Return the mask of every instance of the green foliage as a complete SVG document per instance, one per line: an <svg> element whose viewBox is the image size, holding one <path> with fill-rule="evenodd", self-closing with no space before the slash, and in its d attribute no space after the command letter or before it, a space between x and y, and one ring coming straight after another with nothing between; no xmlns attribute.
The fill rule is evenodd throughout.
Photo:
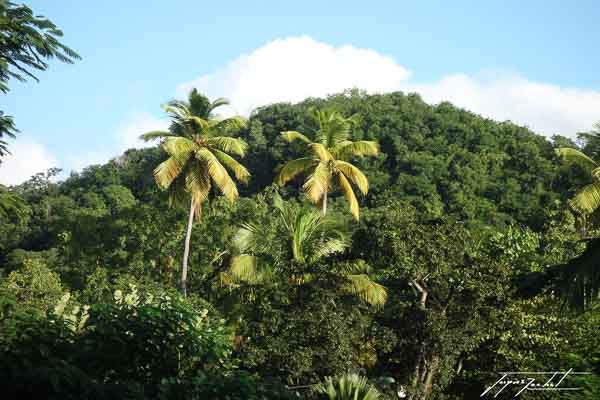
<svg viewBox="0 0 600 400"><path fill-rule="evenodd" d="M164 139L162 147L130 151L103 165L91 166L61 182L56 182L57 169L38 174L23 184L6 190L10 210L0 225L0 373L10 398L262 398L316 397L309 388L327 376L340 377L352 372L368 377L389 376L388 384L376 384L381 395L395 397L400 390L419 398L476 398L499 370L576 369L593 372L579 382L590 399L597 395L599 314L589 296L595 282L570 273L579 269L596 272L596 239L581 241L582 233L594 239L597 232L585 228L577 213L563 206L573 189L591 182L586 170L557 162L554 148L575 146L571 141L557 136L550 141L514 124L490 121L445 103L430 107L417 96L398 93L374 95L351 91L323 99L309 99L298 104L276 104L256 110L245 125L240 119L222 120L210 114L223 100L210 101L196 91L186 102L168 102L167 111L174 119L169 131L151 132L145 137ZM310 161L327 155L319 145L308 148L301 131L317 142L343 136L354 143L379 142L382 155L352 160L365 177L341 163L341 169L356 178L356 188L369 182L369 198L356 198L362 214L358 224L346 211L346 201L332 185L326 216L295 199L304 188L295 181L281 188L272 184L285 162L308 149ZM167 206L170 193L155 185L154 167L172 156L176 168L181 154L197 157L180 137L208 148L243 154L254 177L235 203L205 190L201 225L189 218L188 209ZM183 269L186 216L195 230L189 249L190 282L187 297L182 298L173 290ZM568 287L588 293L583 314L561 306ZM235 175L242 171L227 157L218 160ZM588 137L580 148L592 156L596 139ZM330 110L316 121L310 108ZM329 153L341 159L349 155L334 146ZM358 155L372 151L360 144L351 148ZM183 192L200 181L181 180ZM303 161L285 167L288 174L303 166ZM355 115L343 123L331 115ZM20 215L13 212L12 203L25 211ZM292 386L293 393L281 386L282 381ZM587 228L596 222L590 214Z"/></svg>
<svg viewBox="0 0 600 400"><path fill-rule="evenodd" d="M157 398L163 400L219 400L223 399L234 400L290 400L298 397L278 383L266 383L261 381L249 374L242 372L229 374L207 374L203 373L189 380L185 381L173 378L164 380L161 384L160 388L160 392Z"/></svg>
<svg viewBox="0 0 600 400"><path fill-rule="evenodd" d="M62 31L48 19L34 15L32 10L25 5L18 5L8 0L0 0L0 92L5 93L9 91L8 80L15 79L22 81L31 78L37 81L38 79L32 71L43 71L47 69L49 60L54 58L66 63L72 63L80 57L76 52L63 44L59 40L63 35ZM0 110L0 158L7 153L7 142L1 139L5 136L14 138L17 131L12 118Z"/></svg>
<svg viewBox="0 0 600 400"><path fill-rule="evenodd" d="M369 384L367 379L356 374L347 374L334 378L330 377L326 377L324 382L316 386L315 389L317 393L321 394L323 399L334 400L376 400L380 398L379 394L375 388Z"/></svg>
<svg viewBox="0 0 600 400"><path fill-rule="evenodd" d="M10 273L6 279L0 283L0 292L4 295L12 297L24 307L30 307L45 313L63 296L64 292L59 275L52 271L45 265L43 261L35 259L28 259L24 261L23 267Z"/></svg>

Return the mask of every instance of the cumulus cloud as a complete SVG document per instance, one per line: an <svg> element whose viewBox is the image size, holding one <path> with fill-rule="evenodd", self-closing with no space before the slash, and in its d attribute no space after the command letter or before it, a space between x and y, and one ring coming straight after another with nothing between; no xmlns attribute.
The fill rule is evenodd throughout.
<svg viewBox="0 0 600 400"><path fill-rule="evenodd" d="M212 97L227 97L231 102L232 106L238 113L247 114L255 107L281 101L298 102L310 96L324 96L355 87L372 92L384 92L400 86L401 82L409 77L410 72L392 59L373 50L353 47L348 45L336 47L303 36L274 40L248 54L240 56L221 69L212 74L202 76L179 86L177 93L180 98L194 87Z"/></svg>
<svg viewBox="0 0 600 400"><path fill-rule="evenodd" d="M423 84L407 84L405 89L419 93L429 103L438 103L442 101L449 101L457 105L485 116L504 121L509 120L528 127L537 132L550 136L554 134L573 136L578 132L589 130L594 122L600 119L600 92L591 90L572 88L564 88L557 85L531 81L517 75L500 73L485 76L449 75L436 82Z"/></svg>
<svg viewBox="0 0 600 400"><path fill-rule="evenodd" d="M589 129L594 121L600 119L600 91L561 87L557 85L532 81L517 75L497 72L476 75L452 74L432 82L420 82L412 77L411 72L392 58L371 49L358 48L348 45L336 47L303 36L274 40L245 55L239 57L213 73L201 76L177 87L177 95L181 97L194 86L211 97L225 97L232 101L232 111L247 115L253 108L280 101L298 102L310 96L319 97L355 87L371 93L380 93L400 90L419 93L427 102L451 101L456 105L490 118L512 121L529 127L537 132L548 135L557 133L572 136L577 132Z"/></svg>
<svg viewBox="0 0 600 400"><path fill-rule="evenodd" d="M5 157L0 165L0 183L7 185L13 185L21 183L27 180L36 173L43 172L52 167L57 167L59 163L44 145L29 137L20 135L18 139L10 143L10 150L12 154Z"/></svg>

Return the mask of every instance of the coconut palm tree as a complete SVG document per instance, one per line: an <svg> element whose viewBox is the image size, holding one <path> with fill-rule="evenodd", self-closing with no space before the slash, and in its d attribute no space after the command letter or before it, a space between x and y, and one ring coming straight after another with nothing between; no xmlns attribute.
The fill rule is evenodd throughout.
<svg viewBox="0 0 600 400"><path fill-rule="evenodd" d="M585 232L581 233L586 243L586 250L579 256L562 265L550 269L548 275L553 278L557 290L574 308L582 310L597 302L600 295L600 265L597 258L600 253L600 238L588 236ZM560 148L555 151L559 157L568 163L578 165L589 173L592 182L579 189L573 198L568 201L569 207L582 217L582 225L584 229L589 216L597 216L597 211L600 206L600 164L579 150L571 148ZM558 274L558 278L553 276Z"/></svg>
<svg viewBox="0 0 600 400"><path fill-rule="evenodd" d="M234 242L238 255L234 257L228 270L221 274L221 281L227 285L247 284L254 285L273 282L278 277L285 276L291 283L300 285L313 281L316 277L307 271L307 267L329 256L344 252L350 245L349 236L345 229L333 220L310 208L296 204L284 203L278 195L273 202L278 217L274 220L275 227L257 223L244 223L235 235ZM345 263L337 263L330 272L341 280L340 291L359 297L367 303L376 306L382 306L387 298L387 289L371 280L368 275L368 267L363 261Z"/></svg>
<svg viewBox="0 0 600 400"><path fill-rule="evenodd" d="M309 152L308 156L287 162L280 170L277 179L278 184L283 185L300 174L310 173L303 185L303 189L313 203L320 205L325 216L327 208L327 197L334 185L338 185L349 203L351 213L357 220L359 216L359 205L351 183L355 185L364 196L368 191L368 180L359 169L347 161L353 157L374 156L379 155L379 147L376 141L349 141L350 129L356 118L345 118L336 111L324 110L312 110L311 112L318 126L311 138L297 131L286 131L281 133L281 137L289 143L298 140L306 143Z"/></svg>
<svg viewBox="0 0 600 400"><path fill-rule="evenodd" d="M237 180L246 183L250 176L246 168L230 155L244 156L247 145L240 139L226 135L244 126L245 121L240 117L221 119L212 114L217 107L228 104L225 99L218 99L212 102L194 89L190 94L187 102L174 100L168 103L164 108L171 118L171 125L168 131L153 131L141 135L141 139L146 140L162 139L162 146L169 157L155 168L154 175L158 186L165 190L169 190L170 205L189 201L189 214L185 240L180 286L183 293L186 294L189 248L193 221L200 218L202 204L208 197L214 184L228 200L234 201L238 196L237 186L227 170L232 171Z"/></svg>
<svg viewBox="0 0 600 400"><path fill-rule="evenodd" d="M600 165L595 161L579 150L565 147L556 149L557 155L567 163L578 165L588 172L592 180L591 183L579 189L573 198L568 201L572 209L583 216L589 215L596 211L600 205Z"/></svg>

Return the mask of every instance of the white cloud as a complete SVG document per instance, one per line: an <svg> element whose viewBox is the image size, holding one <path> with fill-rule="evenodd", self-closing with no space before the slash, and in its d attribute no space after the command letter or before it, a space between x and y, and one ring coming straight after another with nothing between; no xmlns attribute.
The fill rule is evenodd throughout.
<svg viewBox="0 0 600 400"><path fill-rule="evenodd" d="M424 84L407 85L406 89L417 92L428 102L435 103L442 101L449 101L457 105L485 116L500 120L509 120L529 127L535 131L550 136L555 133L571 136L578 132L589 130L594 122L600 119L600 92L591 90L565 88L555 85L531 81L517 75L496 73L491 76L482 77L478 76L472 77L461 74L447 76L436 82Z"/></svg>
<svg viewBox="0 0 600 400"><path fill-rule="evenodd" d="M119 150L121 152L131 148L135 148L150 147L156 145L156 142L144 142L138 138L141 134L155 130L165 130L169 128L169 123L167 119L160 119L151 114L146 112L133 114L121 127L116 130L116 140L118 144Z"/></svg>
<svg viewBox="0 0 600 400"><path fill-rule="evenodd" d="M214 73L201 76L178 87L177 94L181 98L194 86L211 97L225 97L231 100L233 111L244 114L259 106L282 101L298 102L310 96L318 97L355 87L374 93L388 92L397 90L416 91L428 102L435 103L446 100L476 113L499 120L511 120L548 136L557 133L573 136L576 132L589 129L594 121L600 119L600 91L564 87L528 80L517 75L498 72L472 76L461 74L448 75L434 82L419 82L411 78L410 71L390 57L381 54L374 50L357 48L349 45L335 47L304 36L274 40L245 55L239 57Z"/></svg>
<svg viewBox="0 0 600 400"><path fill-rule="evenodd" d="M384 92L400 85L410 75L409 71L395 62L392 58L382 55L371 49L363 49L350 46L334 47L328 44L316 41L306 36L274 40L246 55L242 55L223 68L210 75L205 75L179 86L177 93L180 98L194 87L211 97L227 97L237 112L247 114L255 107L281 101L298 102L310 96L324 96L355 87L372 92Z"/></svg>
<svg viewBox="0 0 600 400"><path fill-rule="evenodd" d="M13 185L21 183L27 180L32 176L39 172L43 172L52 167L57 167L59 163L44 145L26 136L19 135L18 139L9 143L9 150L11 154L5 157L0 165L0 183L7 185Z"/></svg>

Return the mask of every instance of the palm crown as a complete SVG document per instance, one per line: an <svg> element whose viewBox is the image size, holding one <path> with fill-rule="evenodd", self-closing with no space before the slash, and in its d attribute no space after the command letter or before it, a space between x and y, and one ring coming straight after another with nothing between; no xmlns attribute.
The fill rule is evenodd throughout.
<svg viewBox="0 0 600 400"><path fill-rule="evenodd" d="M207 198L214 183L225 197L232 200L238 197L238 191L235 183L229 174L229 169L240 182L247 182L250 176L248 170L229 154L243 157L247 146L243 140L225 135L244 126L245 122L241 117L221 119L212 115L213 110L219 106L228 104L225 99L218 99L210 103L194 89L191 93L189 103L178 101L171 101L164 108L171 118L172 123L168 131L152 131L140 136L144 140L163 139L162 147L170 157L157 166L154 173L157 184L164 189L169 189L172 201L182 200L184 194L189 193L197 207Z"/></svg>
<svg viewBox="0 0 600 400"><path fill-rule="evenodd" d="M281 134L282 138L289 142L299 140L307 144L310 155L287 162L281 169L276 180L281 186L299 175L310 172L302 188L313 203L320 204L326 214L327 194L333 188L334 183L338 185L349 203L351 212L355 218L359 219L359 205L351 183L358 188L364 196L368 191L368 181L363 172L347 161L352 157L375 156L379 154L379 147L377 142L371 141L350 141L350 128L355 121L355 117L345 118L336 111L322 110L313 110L312 114L318 124L318 128L311 139L307 136L297 131L286 131Z"/></svg>
<svg viewBox="0 0 600 400"><path fill-rule="evenodd" d="M234 242L238 255L233 258L229 269L220 275L222 282L228 285L247 283L252 285L275 281L276 275L284 275L296 284L306 284L316 279L306 268L330 256L344 252L351 244L348 234L342 225L312 209L295 204L285 204L277 195L273 204L277 214L274 229L267 224L253 223L244 223L235 235ZM340 289L345 293L357 296L369 304L381 307L387 300L387 289L370 279L368 275L368 267L363 261L336 264L329 272L341 279Z"/></svg>

